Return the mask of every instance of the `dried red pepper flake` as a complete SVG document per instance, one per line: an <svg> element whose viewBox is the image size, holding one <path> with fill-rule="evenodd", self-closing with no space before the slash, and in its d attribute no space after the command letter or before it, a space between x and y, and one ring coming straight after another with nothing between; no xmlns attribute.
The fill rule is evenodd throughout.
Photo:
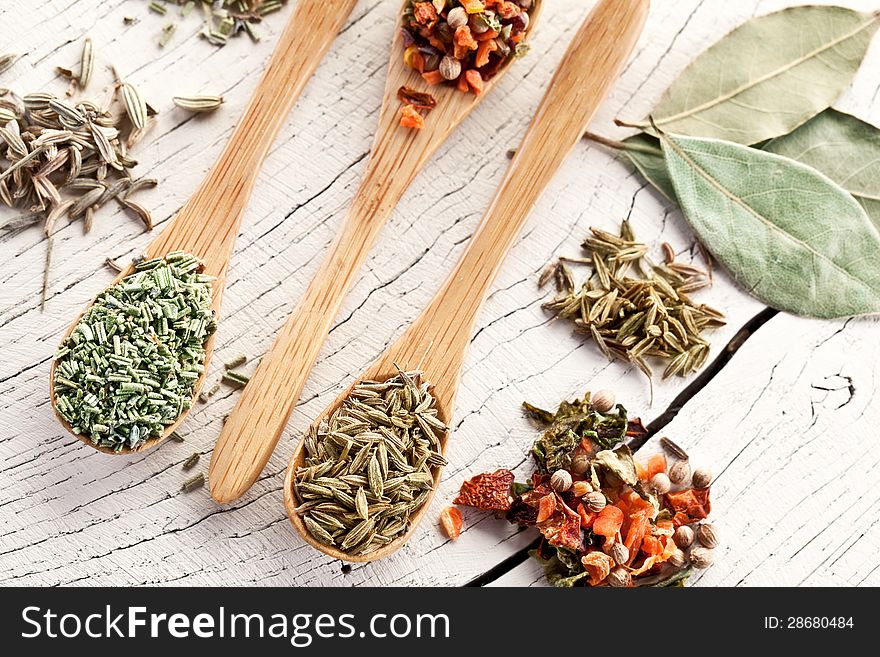
<svg viewBox="0 0 880 657"><path fill-rule="evenodd" d="M430 29L438 22L439 18L437 11L431 2L417 2L413 4L413 16L417 24Z"/></svg>
<svg viewBox="0 0 880 657"><path fill-rule="evenodd" d="M637 441L642 440L648 435L648 431L644 424L640 418L635 418L630 420L629 420L626 433L627 438L636 439Z"/></svg>
<svg viewBox="0 0 880 657"><path fill-rule="evenodd" d="M665 498L667 506L675 512L675 516L678 518L680 513L685 515L693 521L704 519L708 516L711 511L710 496L710 488L696 489L691 488L682 490L677 492L666 493Z"/></svg>
<svg viewBox="0 0 880 657"><path fill-rule="evenodd" d="M403 127L419 130L424 127L424 118L414 106L410 105L405 105L401 110L400 126Z"/></svg>
<svg viewBox="0 0 880 657"><path fill-rule="evenodd" d="M407 86L401 86L397 92L397 98L406 105L410 105L418 109L430 111L436 107L437 101L431 94L417 91Z"/></svg>
<svg viewBox="0 0 880 657"><path fill-rule="evenodd" d="M485 473L478 475L463 483L458 496L453 502L460 505L469 506L482 510L503 511L510 510L512 501L511 488L515 477L511 471L506 469L500 469L492 473Z"/></svg>
<svg viewBox="0 0 880 657"><path fill-rule="evenodd" d="M571 509L559 498L556 502L555 512L546 520L537 524L537 526L549 544L555 547L561 547L576 552L583 550L581 526L581 518L579 514Z"/></svg>
<svg viewBox="0 0 880 657"><path fill-rule="evenodd" d="M451 540L455 540L460 536L463 523L463 519L460 511L454 507L447 507L440 513L440 524L446 534Z"/></svg>

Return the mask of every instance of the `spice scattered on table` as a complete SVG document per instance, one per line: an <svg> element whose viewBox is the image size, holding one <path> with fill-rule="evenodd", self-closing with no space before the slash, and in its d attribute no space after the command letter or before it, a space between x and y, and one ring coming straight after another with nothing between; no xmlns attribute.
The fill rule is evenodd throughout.
<svg viewBox="0 0 880 657"><path fill-rule="evenodd" d="M357 384L348 398L318 428L312 427L305 438L305 463L295 472L294 493L300 503L297 510L309 532L316 540L350 554L367 554L393 541L406 531L410 517L426 503L433 489L435 468L446 464L439 439L448 429L438 418L430 384L422 380L420 372L401 372L386 381L364 381Z"/></svg>
<svg viewBox="0 0 880 657"><path fill-rule="evenodd" d="M228 39L246 33L254 43L261 39L256 27L265 17L283 8L288 0L166 0L162 2L151 0L147 6L148 10L166 18L171 15L176 14L185 19L198 7L203 19L203 27L199 34L210 43L217 46L227 45ZM176 22L166 23L160 37L160 46L166 46L177 26ZM135 22L131 17L125 19L127 23Z"/></svg>
<svg viewBox="0 0 880 657"><path fill-rule="evenodd" d="M557 586L602 586L625 587L648 586L681 586L694 569L707 568L713 561L713 549L720 544L718 528L706 521L711 509L708 470L699 489L687 479L673 487L664 454L653 454L644 465L635 460L629 448L622 443L627 437L640 436L644 430L639 420L628 420L626 409L619 404L600 412L588 394L581 400L562 403L554 414L525 404L530 415L547 426L543 435L536 441L532 452L538 469L528 483L515 483L512 471L502 469L490 474L481 474L465 482L453 503L506 514L507 520L513 524L537 527L544 539L532 555L543 565L548 581Z"/></svg>
<svg viewBox="0 0 880 657"><path fill-rule="evenodd" d="M188 493L201 488L204 486L205 478L203 473L200 473L186 480L182 485L181 490Z"/></svg>
<svg viewBox="0 0 880 657"><path fill-rule="evenodd" d="M30 93L22 97L7 89L0 90L0 199L7 207L25 210L23 214L4 223L2 229L13 230L41 223L48 240L47 264L51 259L52 237L57 221L66 215L71 220L82 219L85 231L90 230L98 209L113 200L134 214L149 230L152 226L151 214L131 197L138 190L157 184L155 179L132 180L131 169L138 163L127 153L144 135L149 117L154 114L133 85L118 81L109 97L101 102L86 99L70 100L45 92ZM71 89L86 87L91 77L95 59L90 39L85 39L78 73L59 67L60 72L71 81ZM44 279L48 281L48 265ZM45 299L47 284L42 292ZM126 112L118 111L120 104Z"/></svg>
<svg viewBox="0 0 880 657"><path fill-rule="evenodd" d="M653 264L647 257L648 246L637 241L628 222L623 221L619 236L594 227L583 244L587 257L576 262L591 265L593 270L589 278L578 286L565 259L561 259L542 274L539 284L543 285L554 279L559 295L542 306L557 317L573 321L577 331L589 335L608 360L619 359L633 363L650 378L654 374L647 359L656 358L666 362L663 378L675 375L685 376L701 368L709 355L710 343L702 337L704 330L724 325L724 315L715 309L691 300L690 294L711 285L711 273L690 265L674 262L674 249L665 245L665 263Z"/></svg>
<svg viewBox="0 0 880 657"><path fill-rule="evenodd" d="M528 46L523 40L530 24L530 11L534 4L533 0L411 0L405 6L403 19L404 63L419 73L428 85L446 84L453 85L464 93L482 94L485 81L490 80L509 59L527 54ZM420 129L424 124L424 113L433 109L401 96L403 104L401 126Z"/></svg>
<svg viewBox="0 0 880 657"><path fill-rule="evenodd" d="M19 56L17 54L9 53L4 54L0 54L0 74L1 74L10 68L17 60Z"/></svg>
<svg viewBox="0 0 880 657"><path fill-rule="evenodd" d="M222 97L218 96L204 95L196 96L176 96L172 98L173 103L180 108L195 113L205 113L214 111L220 107L224 102Z"/></svg>
<svg viewBox="0 0 880 657"><path fill-rule="evenodd" d="M88 437L95 445L117 451L136 448L149 438L159 436L191 405L193 389L204 370L205 342L217 327L211 304L213 277L200 273L202 263L194 256L177 250L162 258L143 261L135 265L135 272L100 294L84 314L56 354L53 401L56 410L71 426L73 432Z"/></svg>

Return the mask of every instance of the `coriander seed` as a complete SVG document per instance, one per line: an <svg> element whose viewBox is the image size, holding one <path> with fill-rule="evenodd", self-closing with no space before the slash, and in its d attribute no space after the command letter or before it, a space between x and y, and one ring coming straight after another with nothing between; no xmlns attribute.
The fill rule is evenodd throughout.
<svg viewBox="0 0 880 657"><path fill-rule="evenodd" d="M438 70L444 79L448 81L457 80L461 74L462 68L460 61L451 56L444 56L440 63Z"/></svg>
<svg viewBox="0 0 880 657"><path fill-rule="evenodd" d="M608 553L617 565L623 565L628 562L630 554L629 550L623 543L615 542Z"/></svg>
<svg viewBox="0 0 880 657"><path fill-rule="evenodd" d="M610 587L626 587L630 585L631 581L631 577L628 571L623 566L618 566L612 569L606 580Z"/></svg>
<svg viewBox="0 0 880 657"><path fill-rule="evenodd" d="M602 511L606 507L607 503L605 495L599 491L594 491L587 494L584 498L585 505L589 511L597 513Z"/></svg>
<svg viewBox="0 0 880 657"><path fill-rule="evenodd" d="M713 549L719 545L719 537L717 528L712 524L706 523L698 526L696 533L696 537L700 544L706 548Z"/></svg>
<svg viewBox="0 0 880 657"><path fill-rule="evenodd" d="M676 549L667 560L667 563L677 569L683 568L687 562L687 558L684 552L680 549Z"/></svg>
<svg viewBox="0 0 880 657"><path fill-rule="evenodd" d="M615 407L615 397L614 393L608 390L598 390L591 398L591 405L594 410L600 413L608 413Z"/></svg>
<svg viewBox="0 0 880 657"><path fill-rule="evenodd" d="M713 562L713 554L712 550L704 547L695 547L690 550L689 557L691 564L696 568L701 569L705 569L711 566Z"/></svg>
<svg viewBox="0 0 880 657"><path fill-rule="evenodd" d="M551 488L557 492L564 492L568 490L572 487L572 479L571 475L568 471L560 469L554 472L551 477L550 482Z"/></svg>
<svg viewBox="0 0 880 657"><path fill-rule="evenodd" d="M691 474L691 469L688 460L678 460L668 469L668 475L671 482L676 485L685 485L690 478Z"/></svg>
<svg viewBox="0 0 880 657"><path fill-rule="evenodd" d="M464 8L459 6L454 8L449 11L446 19L449 26L454 30L460 27L467 25L468 21L468 16L467 12Z"/></svg>
<svg viewBox="0 0 880 657"><path fill-rule="evenodd" d="M692 479L692 483L693 487L701 489L710 487L712 479L712 472L707 468L698 468L693 472Z"/></svg>
<svg viewBox="0 0 880 657"><path fill-rule="evenodd" d="M686 525L682 525L676 529L673 535L673 540L678 548L685 549L691 546L694 542L695 538L695 534L692 528Z"/></svg>
<svg viewBox="0 0 880 657"><path fill-rule="evenodd" d="M671 488L671 482L669 476L661 472L653 476L650 481L650 486L657 494L661 495L667 493Z"/></svg>
<svg viewBox="0 0 880 657"><path fill-rule="evenodd" d="M570 469L573 474L580 475L584 475L589 468L590 462L590 456L582 449L579 447L572 458Z"/></svg>

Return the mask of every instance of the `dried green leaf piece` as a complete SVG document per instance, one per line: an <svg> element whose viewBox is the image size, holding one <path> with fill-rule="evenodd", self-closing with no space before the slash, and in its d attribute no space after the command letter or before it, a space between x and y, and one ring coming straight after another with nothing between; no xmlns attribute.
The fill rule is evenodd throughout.
<svg viewBox="0 0 880 657"><path fill-rule="evenodd" d="M669 132L718 138L745 144L753 144L786 134L826 108L849 86L880 23L880 17L834 6L797 6L753 19L734 30L694 60L667 90L651 113L658 126Z"/></svg>
<svg viewBox="0 0 880 657"><path fill-rule="evenodd" d="M628 446L623 445L615 450L604 450L597 452L593 459L594 463L619 477L626 484L633 487L638 486L638 477L636 468L632 453Z"/></svg>
<svg viewBox="0 0 880 657"><path fill-rule="evenodd" d="M562 402L556 412L552 414L527 404L523 404L534 417L537 410L537 417L550 425L541 437L534 443L533 452L541 473L550 473L562 468L569 468L574 450L586 438L601 448L608 449L625 440L628 423L627 412L623 406L617 405L613 411L606 415L593 410L590 405L590 397L588 393L583 399L577 399L572 402Z"/></svg>
<svg viewBox="0 0 880 657"><path fill-rule="evenodd" d="M764 150L794 159L818 170L845 189L861 204L876 227L880 230L880 129L853 116L833 109L827 109L791 133L773 140L764 146Z"/></svg>
<svg viewBox="0 0 880 657"><path fill-rule="evenodd" d="M860 204L848 193L815 169L781 156L718 140L673 136L662 133L661 138L667 166L684 214L704 244L748 292L774 308L801 315L823 318L839 318L880 312L880 235Z"/></svg>

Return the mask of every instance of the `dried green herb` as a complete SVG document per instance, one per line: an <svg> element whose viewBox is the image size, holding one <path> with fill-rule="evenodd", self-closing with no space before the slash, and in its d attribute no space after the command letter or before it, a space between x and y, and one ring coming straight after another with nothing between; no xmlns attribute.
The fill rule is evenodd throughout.
<svg viewBox="0 0 880 657"><path fill-rule="evenodd" d="M650 114L660 128L671 133L719 138L744 144L754 144L786 134L831 105L852 80L880 23L880 13L868 14L833 6L797 6L753 19L735 29L692 62L664 94Z"/></svg>
<svg viewBox="0 0 880 657"><path fill-rule="evenodd" d="M222 376L222 381L231 385L242 388L247 385L250 379L248 376L233 370L226 370Z"/></svg>
<svg viewBox="0 0 880 657"><path fill-rule="evenodd" d="M650 378L653 373L647 359L655 357L666 362L663 378L675 375L685 376L701 368L709 355L710 345L702 336L704 330L723 325L723 314L709 306L693 303L690 294L711 284L711 274L695 267L670 261L655 265L646 258L647 246L637 241L628 222L623 222L619 236L594 227L583 244L593 268L592 275L578 287L569 273L557 277L557 287L562 292L542 307L557 317L573 321L577 330L589 336L609 360L617 358L633 363ZM563 271L564 261L553 265Z"/></svg>
<svg viewBox="0 0 880 657"><path fill-rule="evenodd" d="M775 308L804 316L835 318L880 312L880 235L863 208L848 192L814 169L784 157L728 142L660 134L668 170L685 216L703 243L749 293Z"/></svg>
<svg viewBox="0 0 880 657"><path fill-rule="evenodd" d="M357 384L348 398L319 427L311 427L304 439L305 462L295 473L294 492L300 503L297 511L311 534L318 540L352 554L366 554L388 544L407 530L410 516L425 504L433 488L435 468L445 465L440 438L448 429L438 418L429 382L422 382L420 372L402 372L387 381L364 381Z"/></svg>
<svg viewBox="0 0 880 657"><path fill-rule="evenodd" d="M619 404L605 415L591 408L589 392L581 399L577 399L571 402L563 401L554 414L524 403L527 412L538 421L550 425L532 447L540 473L549 473L570 467L574 450L586 439L603 449L610 449L625 440L628 426L627 410Z"/></svg>
<svg viewBox="0 0 880 657"><path fill-rule="evenodd" d="M203 488L205 480L204 474L200 473L186 480L182 485L181 489L185 492L191 492L198 489Z"/></svg>
<svg viewBox="0 0 880 657"><path fill-rule="evenodd" d="M582 580L588 577L588 573L578 564L574 569L562 562L557 553L548 557L543 557L539 550L530 550L529 555L537 561L543 568L547 581L553 586L563 588L569 588L573 587Z"/></svg>
<svg viewBox="0 0 880 657"><path fill-rule="evenodd" d="M212 277L199 273L202 264L194 256L179 251L168 254L164 259L145 260L137 264L134 272L99 295L61 345L56 355L53 397L54 408L71 425L73 432L87 437L96 445L116 450L133 449L149 438L159 436L191 405L193 389L204 370L204 343L217 328L211 304Z"/></svg>
<svg viewBox="0 0 880 657"><path fill-rule="evenodd" d="M186 460L182 465L183 470L188 470L195 466L199 462L200 458L200 453L196 452L186 459Z"/></svg>
<svg viewBox="0 0 880 657"><path fill-rule="evenodd" d="M203 20L203 27L199 34L213 45L224 46L229 38L237 36L243 33L248 35L253 42L259 41L259 36L254 26L262 22L264 17L279 10L286 5L287 0L168 0L164 3L160 3L155 0L149 0L148 10L163 16L167 15L171 6L178 5L180 17L187 18L198 6ZM170 40L177 25L171 23L166 25L160 38L160 45L165 46ZM125 22L135 22L132 17Z"/></svg>

